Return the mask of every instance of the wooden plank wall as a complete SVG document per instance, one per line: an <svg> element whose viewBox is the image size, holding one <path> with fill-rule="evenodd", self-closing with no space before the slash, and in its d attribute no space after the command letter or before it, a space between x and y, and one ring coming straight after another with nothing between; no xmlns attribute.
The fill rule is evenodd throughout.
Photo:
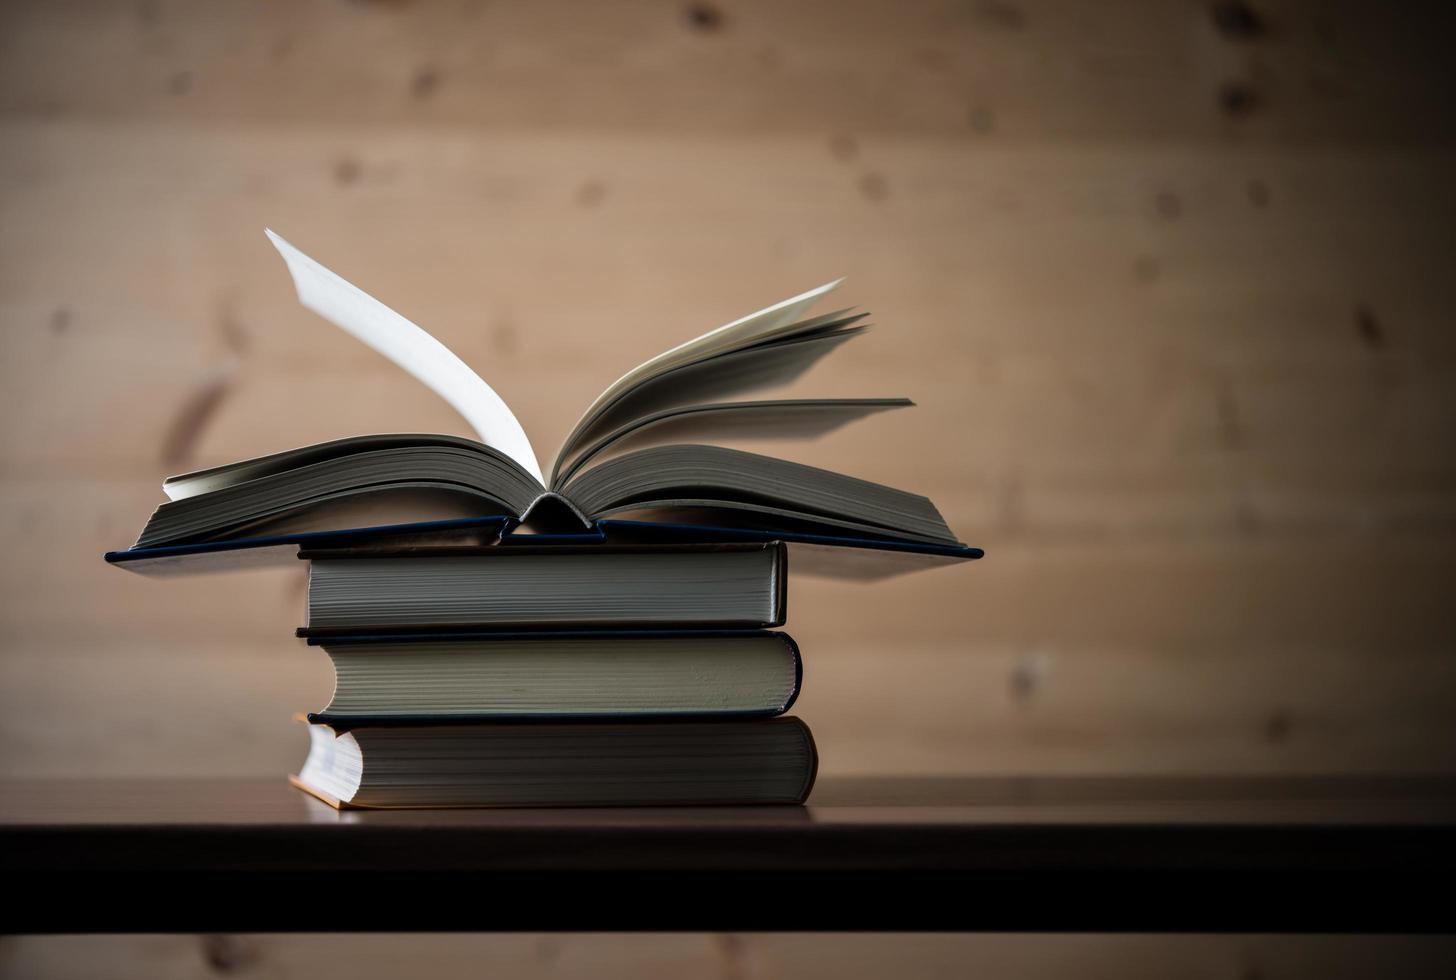
<svg viewBox="0 0 1456 980"><path fill-rule="evenodd" d="M288 715L327 698L328 670L292 640L303 584L295 572L152 582L102 566L101 551L130 543L170 472L369 430L463 431L461 420L414 382L300 307L260 230L267 224L431 329L499 388L547 455L581 409L618 372L689 335L838 275L844 302L871 308L878 328L805 381L806 393L909 394L921 403L810 446L777 447L806 460L927 493L986 561L872 586L796 580L789 623L808 657L801 713L821 737L824 772L1288 772L1426 770L1450 767L1456 742L1456 627L1450 614L1456 543L1455 122L1438 9L1278 2L1218 9L1187 2L620 3L67 3L6 4L0 14L0 571L0 775L282 773L303 749Z"/></svg>
<svg viewBox="0 0 1456 980"><path fill-rule="evenodd" d="M463 431L432 395L299 307L260 229L270 226L430 328L499 388L547 455L583 405L618 372L687 336L837 275L879 328L814 374L805 392L914 395L922 406L794 451L802 459L928 493L986 561L874 587L796 580L789 624L808 656L802 714L819 734L824 772L1340 772L1450 769L1456 744L1456 627L1450 614L1456 541L1456 207L1449 18L1438 4L1021 0L543 3L49 1L0 5L0 554L0 775L282 774L303 752L288 715L328 696L325 666L289 638L303 595L297 572L151 582L102 566L101 551L129 544L170 472L367 430ZM526 937L428 942L174 937L0 944L0 973L295 974L348 961L355 975L475 973L485 963L523 974L789 976L962 975L970 962L1006 975L1125 974L1129 960L1209 976L1370 976L1437 965L1450 951L1397 941L882 939Z"/></svg>

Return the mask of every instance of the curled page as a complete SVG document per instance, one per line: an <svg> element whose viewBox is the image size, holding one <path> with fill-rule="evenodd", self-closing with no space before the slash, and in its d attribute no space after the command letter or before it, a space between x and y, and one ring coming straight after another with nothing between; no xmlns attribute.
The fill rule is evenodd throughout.
<svg viewBox="0 0 1456 980"><path fill-rule="evenodd" d="M301 303L396 363L438 394L464 417L482 441L512 459L537 481L544 484L541 468L522 426L500 396L462 360L423 329L293 247L269 229L265 232L283 257L292 276Z"/></svg>

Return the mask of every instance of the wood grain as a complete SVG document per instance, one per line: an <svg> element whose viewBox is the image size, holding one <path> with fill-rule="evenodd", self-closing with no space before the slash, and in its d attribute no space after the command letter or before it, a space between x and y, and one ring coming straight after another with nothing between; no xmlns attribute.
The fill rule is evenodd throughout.
<svg viewBox="0 0 1456 980"><path fill-rule="evenodd" d="M282 2L222 8L160 1L118 5L98 0L68 0L57 4L13 5L5 13L1 109L10 113L211 119L219 117L492 127L624 129L738 134L819 126L841 134L840 154L852 158L855 138L867 132L966 138L1256 141L1266 143L1448 141L1456 134L1444 103L1445 63L1441 6L1408 2L1397 8L1278 0L1258 5L1265 28L1257 38L1229 37L1204 6L1143 0L1096 5L1062 2L769 3L764 0L717 5L711 25L688 16L693 5L646 0L606 5L580 0L542 4Z"/></svg>
<svg viewBox="0 0 1456 980"><path fill-rule="evenodd" d="M99 552L131 542L175 457L198 466L367 430L462 431L434 397L298 307L260 229L269 224L440 335L511 401L544 456L611 377L666 345L835 275L878 325L804 384L815 394L909 394L923 407L794 451L800 458L927 493L987 560L874 589L796 580L788 623L807 653L802 715L816 730L827 773L1449 772L1456 733L1450 600L1455 558L1456 198L1448 192L1456 146L1445 5L1272 0L1244 6L1255 27L1229 30L1205 3L948 2L439 3L314 1L235 4L56 0L0 5L0 549L0 776L280 776L304 753L289 714L327 697L328 668L287 636L302 610L301 577L282 573L151 583L102 566ZM1156 973L1296 977L1446 976L1450 941L1391 937L713 936L205 936L0 939L0 974L178 977L202 974L841 977L887 975L1127 976L1129 962Z"/></svg>
<svg viewBox="0 0 1456 980"><path fill-rule="evenodd" d="M0 13L0 416L0 775L281 774L303 751L287 717L326 698L327 670L287 636L301 614L301 577L287 572L155 583L102 566L100 552L131 543L168 472L373 430L463 431L435 397L299 307L260 229L268 224L438 334L503 392L546 457L593 394L652 352L812 284L844 274L843 301L873 310L875 330L810 375L805 393L912 395L921 407L874 420L817 445L764 448L928 494L986 561L874 587L796 580L788 621L808 664L801 713L819 734L826 772L1357 772L1444 770L1456 763L1456 633L1447 610L1455 565L1456 198L1447 191L1456 153L1439 8L1260 3L1254 33L1229 32L1203 5L1147 3L718 4L705 14L677 4L320 3L8 3Z"/></svg>
<svg viewBox="0 0 1456 980"><path fill-rule="evenodd" d="M1163 975L1265 976L1380 980L1391 975L1438 978L1446 976L1453 944L1448 937L1209 935L1186 936L946 934L662 934L514 934L409 936L394 934L352 936L291 934L180 936L85 936L13 938L0 943L0 967L13 977L101 973L118 978L187 978L247 971L316 975L344 969L363 980L414 971L445 978L475 977L485 972L530 978L673 978L685 975L778 978L876 977L902 971L936 979L963 976L969 963L1001 977L1058 978L1073 974L1099 979L1124 976L1129 963Z"/></svg>

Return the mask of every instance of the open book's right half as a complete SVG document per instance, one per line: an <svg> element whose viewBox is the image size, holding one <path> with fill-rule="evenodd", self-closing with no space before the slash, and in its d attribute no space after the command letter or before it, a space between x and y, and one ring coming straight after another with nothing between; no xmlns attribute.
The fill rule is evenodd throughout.
<svg viewBox="0 0 1456 980"><path fill-rule="evenodd" d="M477 439L433 434L386 434L351 437L171 477L163 483L169 500L157 508L132 549L107 554L107 560L138 571L185 571L206 566L206 557L283 546L357 544L429 535L466 535L477 546L488 532L495 542L608 539L614 541L785 540L811 549L800 569L855 576L885 574L933 563L978 558L981 550L961 544L929 498L835 472L715 444L743 437L814 438L869 415L913 405L907 398L743 398L795 380L817 361L866 331L865 314L848 308L810 317L810 307L839 284L830 283L713 330L640 364L606 389L584 412L548 468L542 468L522 427L500 396L451 351L421 328L269 232L292 275L301 303L397 363L449 402L474 429Z"/></svg>

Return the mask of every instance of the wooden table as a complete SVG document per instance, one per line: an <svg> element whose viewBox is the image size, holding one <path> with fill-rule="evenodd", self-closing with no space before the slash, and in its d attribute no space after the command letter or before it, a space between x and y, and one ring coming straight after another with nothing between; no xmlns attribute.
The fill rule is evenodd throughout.
<svg viewBox="0 0 1456 980"><path fill-rule="evenodd" d="M824 930L1449 931L1454 921L1445 891L1456 865L1456 779L822 779L807 807L336 812L278 781L90 781L0 783L0 869L14 902L5 922L9 932L700 929L723 930Z"/></svg>

